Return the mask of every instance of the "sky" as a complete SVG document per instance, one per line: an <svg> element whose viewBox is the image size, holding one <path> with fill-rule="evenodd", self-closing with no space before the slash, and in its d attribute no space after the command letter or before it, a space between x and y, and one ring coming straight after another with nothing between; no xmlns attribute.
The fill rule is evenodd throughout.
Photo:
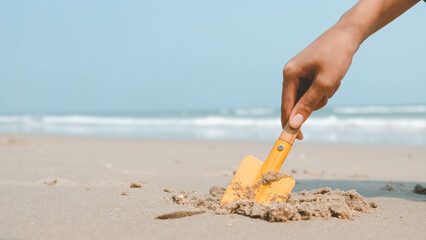
<svg viewBox="0 0 426 240"><path fill-rule="evenodd" d="M127 112L265 107L279 107L281 103L282 68L289 60L339 19L344 12L357 2L352 0L264 1L186 1L99 1L24 1L0 1L0 114L31 113L94 113ZM339 90L328 104L332 106L361 105L426 104L426 33L424 26L426 19L426 4L421 2L399 18L364 42L354 59L352 65Z"/></svg>

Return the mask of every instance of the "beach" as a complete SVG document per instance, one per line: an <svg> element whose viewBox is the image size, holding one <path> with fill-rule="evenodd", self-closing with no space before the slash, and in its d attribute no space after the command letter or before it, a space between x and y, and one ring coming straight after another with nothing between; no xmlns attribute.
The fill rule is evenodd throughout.
<svg viewBox="0 0 426 240"><path fill-rule="evenodd" d="M170 197L181 190L207 194L211 186L226 187L244 156L252 155L264 161L274 142L215 141L177 140L49 136L2 134L0 138L0 239L240 239L273 238L303 239L423 239L426 234L424 223L426 219L426 195L417 194L412 191L416 184L426 185L426 151L425 147L327 144L315 144L296 141L281 170L293 176L296 180L294 191L309 190L325 187L344 190L354 189L368 200L378 204L376 211L361 214L351 220L334 218L327 220L319 219L274 223L235 214L218 215L210 211L202 214L176 219L158 220L156 216L175 211L200 209L174 204Z"/></svg>
<svg viewBox="0 0 426 240"><path fill-rule="evenodd" d="M426 31L419 31L417 25L425 20L425 5L419 1L309 1L309 8L304 1L96 1L0 1L1 54L0 93L0 240L55 239L205 239L209 240L346 239L426 239L426 95L425 46ZM291 147L296 136L305 138Z"/></svg>

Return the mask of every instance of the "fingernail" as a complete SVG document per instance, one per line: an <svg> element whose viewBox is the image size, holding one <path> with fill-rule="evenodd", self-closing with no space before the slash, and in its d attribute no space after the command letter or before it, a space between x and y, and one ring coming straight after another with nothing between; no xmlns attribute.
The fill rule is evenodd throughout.
<svg viewBox="0 0 426 240"><path fill-rule="evenodd" d="M296 114L290 121L290 123L289 123L291 127L295 128L299 128L303 124L304 118L301 114Z"/></svg>

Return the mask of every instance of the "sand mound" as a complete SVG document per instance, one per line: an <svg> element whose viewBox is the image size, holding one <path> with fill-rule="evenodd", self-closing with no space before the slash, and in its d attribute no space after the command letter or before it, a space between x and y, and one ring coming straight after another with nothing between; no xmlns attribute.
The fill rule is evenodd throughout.
<svg viewBox="0 0 426 240"><path fill-rule="evenodd" d="M226 205L221 205L220 201L226 189L215 186L210 189L209 194L201 195L195 193L181 192L172 196L173 203L211 210L218 214L239 214L255 218L259 218L273 222L278 222L304 220L319 218L328 219L333 217L341 219L351 219L361 213L369 213L370 208L377 208L377 204L373 202L368 203L363 197L354 190L347 191L335 190L328 188L317 189L309 191L303 191L295 193L291 193L288 197L287 201L275 201L270 204L263 204L257 203L252 199L247 199L239 200L232 204ZM280 178L270 178L271 181L264 181L268 183Z"/></svg>

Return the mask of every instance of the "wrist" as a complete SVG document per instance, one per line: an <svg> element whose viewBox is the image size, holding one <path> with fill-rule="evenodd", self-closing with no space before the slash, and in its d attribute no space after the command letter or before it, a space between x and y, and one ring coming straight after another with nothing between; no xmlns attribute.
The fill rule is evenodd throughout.
<svg viewBox="0 0 426 240"><path fill-rule="evenodd" d="M367 39L369 35L369 31L368 27L358 23L349 16L345 16L346 14L342 16L342 17L332 28L338 29L338 31L341 31L345 33L350 38L352 43L357 50L361 44Z"/></svg>
<svg viewBox="0 0 426 240"><path fill-rule="evenodd" d="M354 55L364 40L363 35L363 33L357 29L354 28L350 25L343 24L343 23L339 21L339 22L332 26L325 34L333 37L331 38L336 40L335 41L338 45L339 46L343 46L343 48L348 53L346 54Z"/></svg>

